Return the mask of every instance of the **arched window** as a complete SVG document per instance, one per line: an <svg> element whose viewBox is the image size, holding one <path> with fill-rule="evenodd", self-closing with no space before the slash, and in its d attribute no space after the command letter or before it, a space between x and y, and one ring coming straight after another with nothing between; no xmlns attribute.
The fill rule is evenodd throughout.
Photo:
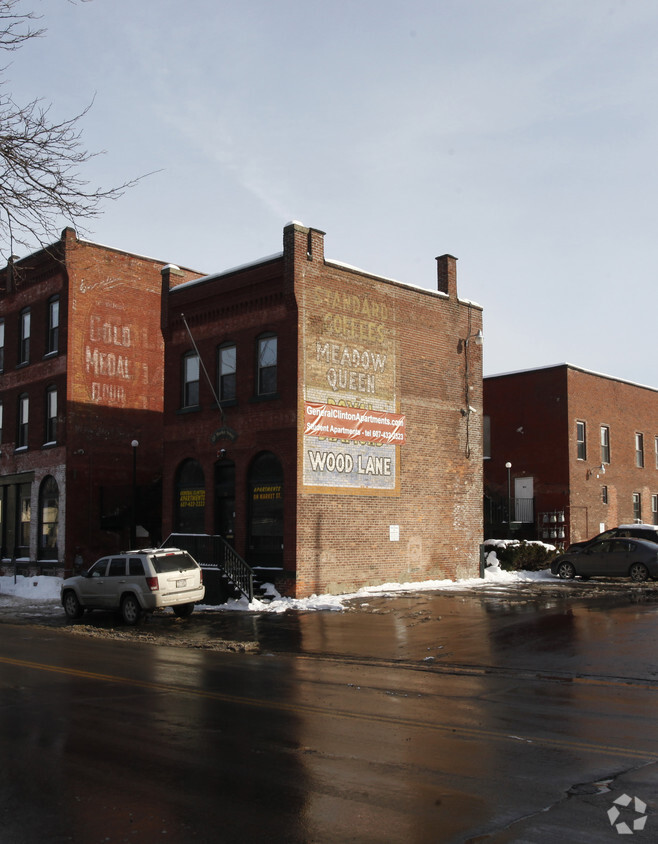
<svg viewBox="0 0 658 844"><path fill-rule="evenodd" d="M249 515L248 560L252 565L283 565L283 540L284 518L283 493L283 470L279 460L272 452L261 452L251 464L248 477Z"/></svg>
<svg viewBox="0 0 658 844"><path fill-rule="evenodd" d="M188 459L181 464L177 473L175 488L176 501L175 526L175 532L184 533L205 533L205 477L201 465L195 459Z"/></svg>
<svg viewBox="0 0 658 844"><path fill-rule="evenodd" d="M58 559L59 497L59 491L57 482L53 476L47 476L41 484L39 492L39 558Z"/></svg>

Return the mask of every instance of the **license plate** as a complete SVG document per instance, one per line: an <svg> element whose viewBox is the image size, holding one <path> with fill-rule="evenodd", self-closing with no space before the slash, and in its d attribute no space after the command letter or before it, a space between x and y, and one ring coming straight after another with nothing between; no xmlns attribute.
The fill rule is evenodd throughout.
<svg viewBox="0 0 658 844"><path fill-rule="evenodd" d="M187 579L180 579L176 581L176 586L177 588L181 588L185 587L187 583Z"/></svg>

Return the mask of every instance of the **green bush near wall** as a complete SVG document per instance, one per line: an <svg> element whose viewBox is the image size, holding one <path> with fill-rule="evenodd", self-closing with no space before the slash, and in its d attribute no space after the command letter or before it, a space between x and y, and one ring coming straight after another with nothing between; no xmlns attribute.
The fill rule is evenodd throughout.
<svg viewBox="0 0 658 844"><path fill-rule="evenodd" d="M524 540L507 542L496 541L485 541L485 554L494 550L501 569L508 571L524 570L529 571L539 571L549 568L553 560L559 552L554 547L546 545L540 542L529 542Z"/></svg>

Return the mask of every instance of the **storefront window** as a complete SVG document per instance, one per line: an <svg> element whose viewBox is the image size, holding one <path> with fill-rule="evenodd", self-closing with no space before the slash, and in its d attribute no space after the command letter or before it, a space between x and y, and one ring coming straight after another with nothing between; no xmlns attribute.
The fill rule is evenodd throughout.
<svg viewBox="0 0 658 844"><path fill-rule="evenodd" d="M198 461L191 459L186 461L179 467L175 489L176 499L176 514L175 531L181 533L205 533L205 479L203 471Z"/></svg>
<svg viewBox="0 0 658 844"><path fill-rule="evenodd" d="M40 523L39 544L40 556L47 556L57 560L58 528L59 504L59 491L57 481L51 476L47 476L41 486L39 500L39 519Z"/></svg>

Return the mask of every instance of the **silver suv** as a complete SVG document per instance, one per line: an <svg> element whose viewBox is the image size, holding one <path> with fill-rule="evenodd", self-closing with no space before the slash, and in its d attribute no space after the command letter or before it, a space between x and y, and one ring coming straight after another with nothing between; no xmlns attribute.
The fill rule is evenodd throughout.
<svg viewBox="0 0 658 844"><path fill-rule="evenodd" d="M124 621L131 625L138 623L143 612L152 612L156 609L171 606L177 617L188 617L193 611L195 602L202 600L205 593L202 571L199 565L186 551L175 548L161 548L132 551L101 558L86 573L63 580L61 591L61 601L68 619L80 618L85 610L100 609L120 611Z"/></svg>

